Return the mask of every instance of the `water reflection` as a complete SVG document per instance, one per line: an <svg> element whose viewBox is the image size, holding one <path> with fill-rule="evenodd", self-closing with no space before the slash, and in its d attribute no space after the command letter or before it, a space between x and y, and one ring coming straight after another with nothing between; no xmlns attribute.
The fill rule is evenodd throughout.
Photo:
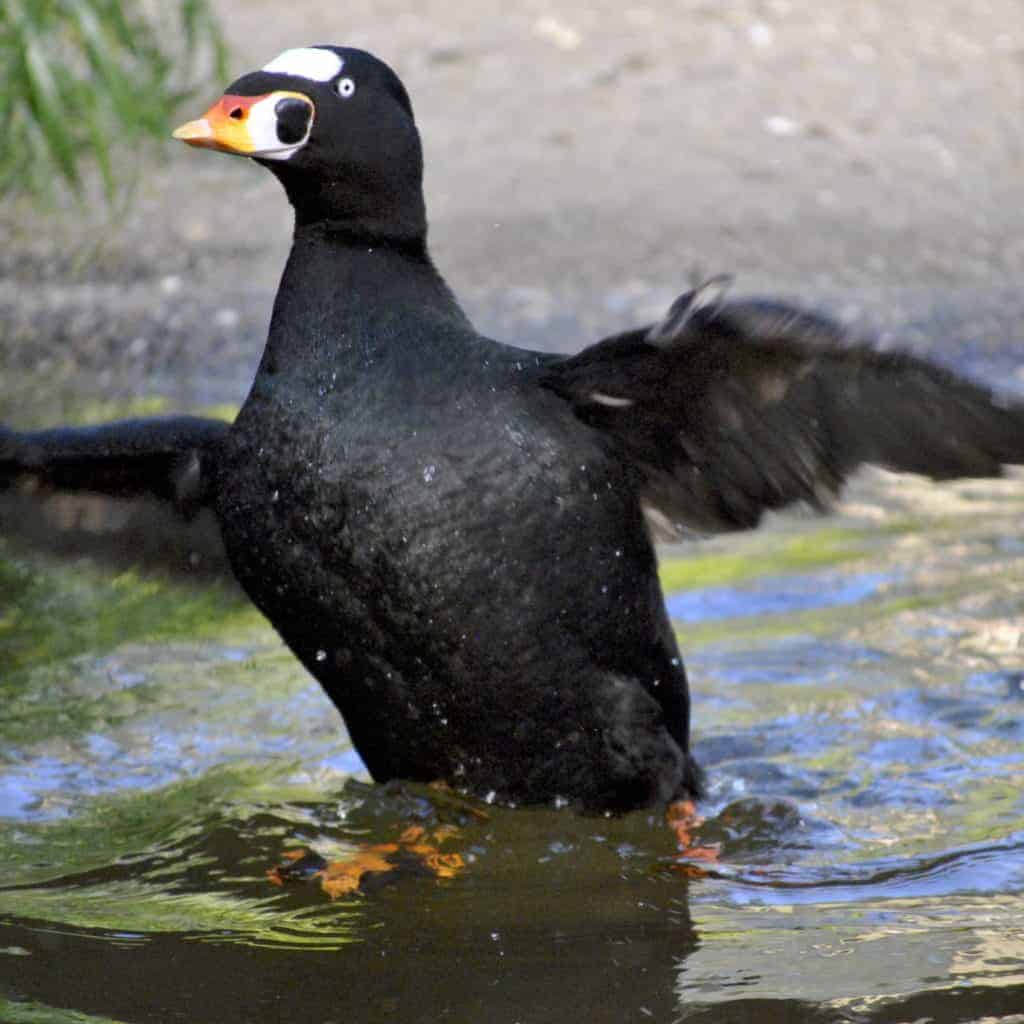
<svg viewBox="0 0 1024 1024"><path fill-rule="evenodd" d="M786 575L753 581L742 587L713 587L670 595L667 604L671 617L680 623L697 622L742 616L779 615L858 603L875 594L881 586L892 580L886 573L870 572L844 576L826 573Z"/></svg>
<svg viewBox="0 0 1024 1024"><path fill-rule="evenodd" d="M981 517L976 484L969 499L909 528L884 530L849 518L818 544L814 526L780 522L756 539L740 538L718 567L706 553L673 551L673 578L704 581L672 599L694 688L697 750L712 779L700 840L721 845L722 859L706 877L688 882L675 868L670 836L656 814L604 820L548 810L485 809L487 818L467 817L421 790L360 785L362 765L344 739L335 711L253 611L228 592L53 559L9 546L0 550L0 652L8 666L0 680L0 838L6 869L0 883L0 1019L16 1019L10 998L34 1000L32 1020L71 1021L53 1008L70 1007L106 1020L197 1020L486 1019L886 1021L994 1016L1024 1005L1024 720L1020 611L1024 588L1020 525L1024 494L1002 491ZM467 869L453 881L410 872L379 878L360 896L329 903L314 884L272 888L264 875L283 847L308 843L330 858L396 836L411 819L429 823L453 815Z"/></svg>

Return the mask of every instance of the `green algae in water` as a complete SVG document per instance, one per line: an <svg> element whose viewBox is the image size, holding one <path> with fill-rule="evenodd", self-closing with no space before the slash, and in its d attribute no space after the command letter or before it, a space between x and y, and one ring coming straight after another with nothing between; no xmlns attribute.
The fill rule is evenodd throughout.
<svg viewBox="0 0 1024 1024"><path fill-rule="evenodd" d="M0 847L5 850L4 888L0 891L0 915L117 935L183 933L192 938L282 947L336 948L352 939L351 912L335 907L295 908L267 883L264 873L304 821L283 804L313 799L339 775L329 770L313 785L308 767L349 748L340 721L326 699L255 609L230 585L194 583L133 571L113 574L82 558L66 563L42 555L13 553L3 545L0 571L3 617L0 627L0 657L9 668L0 679L4 813L15 812L0 822Z"/></svg>
<svg viewBox="0 0 1024 1024"><path fill-rule="evenodd" d="M24 1002L11 1000L0 996L0 1020L7 1024L126 1024L126 1022L103 1016L97 1016L73 1010L59 1009L36 1002Z"/></svg>
<svg viewBox="0 0 1024 1024"><path fill-rule="evenodd" d="M864 558L871 531L839 527L828 527L803 535L777 539L772 547L762 541L752 550L701 553L687 557L671 556L662 560L659 566L659 575L665 592L742 583L762 576L842 565Z"/></svg>
<svg viewBox="0 0 1024 1024"><path fill-rule="evenodd" d="M295 906L289 895L269 885L264 872L304 823L300 804L324 794L312 785L288 781L287 764L274 764L212 769L200 776L159 790L86 801L75 816L51 823L13 823L0 827L0 843L6 851L4 885L0 892L0 918L19 918L86 930L117 941L144 941L149 935L173 933L200 940L281 947L333 949L352 941L361 915L353 906L316 899L313 905Z"/></svg>
<svg viewBox="0 0 1024 1024"><path fill-rule="evenodd" d="M87 559L62 560L38 554L16 554L0 538L0 662L4 667L1 685L23 669L72 658L85 653L97 654L129 641L152 641L215 636L260 621L258 614L236 588L216 583L193 584L135 570L113 574Z"/></svg>
<svg viewBox="0 0 1024 1024"><path fill-rule="evenodd" d="M184 892L173 885L160 886L137 878L84 886L21 890L0 894L0 913L26 919L43 920L67 927L108 933L111 939L145 941L149 935L176 934L192 940L282 948L311 949L337 949L358 939L357 926L363 916L354 904L326 904L298 909L290 908L282 895L242 896L233 892L200 891ZM264 891L272 887L263 879Z"/></svg>

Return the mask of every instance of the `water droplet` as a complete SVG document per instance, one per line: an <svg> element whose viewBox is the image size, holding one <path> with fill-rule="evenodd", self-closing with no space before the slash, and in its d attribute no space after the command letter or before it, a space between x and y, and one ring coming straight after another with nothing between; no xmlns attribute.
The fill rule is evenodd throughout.
<svg viewBox="0 0 1024 1024"><path fill-rule="evenodd" d="M278 502L280 494L279 490L275 489L271 497L272 502Z"/></svg>
<svg viewBox="0 0 1024 1024"><path fill-rule="evenodd" d="M315 658L317 662L324 662L327 657L326 651L322 649L318 649L315 654Z"/></svg>
<svg viewBox="0 0 1024 1024"><path fill-rule="evenodd" d="M490 805L494 803L497 797L496 791L490 790L484 797L484 802Z"/></svg>
<svg viewBox="0 0 1024 1024"><path fill-rule="evenodd" d="M436 466L433 464L427 464L423 470L423 479L425 483L431 483L436 474Z"/></svg>

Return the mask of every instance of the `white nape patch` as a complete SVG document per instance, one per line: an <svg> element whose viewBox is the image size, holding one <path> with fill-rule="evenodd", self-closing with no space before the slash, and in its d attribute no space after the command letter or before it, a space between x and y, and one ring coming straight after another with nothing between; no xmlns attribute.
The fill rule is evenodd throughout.
<svg viewBox="0 0 1024 1024"><path fill-rule="evenodd" d="M341 57L329 50L309 47L290 49L283 52L262 68L264 72L283 74L320 82L327 82L334 78L342 69L344 62Z"/></svg>
<svg viewBox="0 0 1024 1024"><path fill-rule="evenodd" d="M634 401L630 399L612 395L597 391L593 391L590 395L591 400L602 405L613 408L627 408L633 405Z"/></svg>

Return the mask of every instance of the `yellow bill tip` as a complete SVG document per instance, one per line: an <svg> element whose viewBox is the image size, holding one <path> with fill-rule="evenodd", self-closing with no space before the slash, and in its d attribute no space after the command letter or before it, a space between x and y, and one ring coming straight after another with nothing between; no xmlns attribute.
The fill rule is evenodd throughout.
<svg viewBox="0 0 1024 1024"><path fill-rule="evenodd" d="M197 144L209 141L214 137L213 127L207 118L202 118L185 123L172 132L172 138L192 144Z"/></svg>

